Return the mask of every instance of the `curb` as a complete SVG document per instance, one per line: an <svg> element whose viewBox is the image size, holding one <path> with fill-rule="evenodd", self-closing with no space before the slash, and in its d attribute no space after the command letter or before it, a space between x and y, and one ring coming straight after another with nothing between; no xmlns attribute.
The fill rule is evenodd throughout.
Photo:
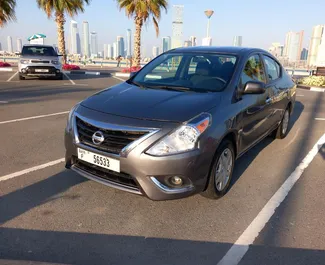
<svg viewBox="0 0 325 265"><path fill-rule="evenodd" d="M119 72L114 74L116 75L114 76L119 77L124 77L129 78L130 77L130 73L125 73Z"/></svg>
<svg viewBox="0 0 325 265"><path fill-rule="evenodd" d="M4 68L0 68L0 72L12 72L13 70L13 68L9 68L5 67Z"/></svg>
<svg viewBox="0 0 325 265"><path fill-rule="evenodd" d="M323 87L305 86L307 85L297 85L297 88L304 89L316 92L325 92L325 88Z"/></svg>
<svg viewBox="0 0 325 265"><path fill-rule="evenodd" d="M63 73L68 74L79 74L84 75L82 74L89 75L94 75L98 76L100 75L107 76L111 76L111 73L103 72L97 72L81 71L77 70L75 71L63 71Z"/></svg>

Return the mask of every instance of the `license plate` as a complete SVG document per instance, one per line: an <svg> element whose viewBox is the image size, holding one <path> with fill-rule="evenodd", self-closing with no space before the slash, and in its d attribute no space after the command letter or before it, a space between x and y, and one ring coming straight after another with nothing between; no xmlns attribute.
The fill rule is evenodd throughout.
<svg viewBox="0 0 325 265"><path fill-rule="evenodd" d="M98 154L82 149L78 148L78 157L79 159L87 162L100 167L111 170L116 172L120 172L120 161L116 159L114 159L104 156Z"/></svg>
<svg viewBox="0 0 325 265"><path fill-rule="evenodd" d="M35 69L35 72L49 72L49 70L47 69Z"/></svg>

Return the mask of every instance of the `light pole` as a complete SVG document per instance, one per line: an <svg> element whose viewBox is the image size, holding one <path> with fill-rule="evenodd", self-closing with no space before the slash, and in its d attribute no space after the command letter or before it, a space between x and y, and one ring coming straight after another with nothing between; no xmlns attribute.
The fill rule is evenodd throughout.
<svg viewBox="0 0 325 265"><path fill-rule="evenodd" d="M210 36L210 19L214 13L214 11L212 10L207 10L204 12L208 19L207 30L207 38L211 37Z"/></svg>

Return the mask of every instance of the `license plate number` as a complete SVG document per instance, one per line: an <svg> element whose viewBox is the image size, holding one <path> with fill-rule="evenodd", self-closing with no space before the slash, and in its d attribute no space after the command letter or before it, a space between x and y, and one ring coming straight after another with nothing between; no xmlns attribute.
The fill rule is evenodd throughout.
<svg viewBox="0 0 325 265"><path fill-rule="evenodd" d="M35 69L35 72L49 72L49 70L47 69Z"/></svg>
<svg viewBox="0 0 325 265"><path fill-rule="evenodd" d="M80 148L78 148L78 157L79 159L87 162L97 166L111 170L116 172L120 172L120 161L116 159L111 158L94 153Z"/></svg>

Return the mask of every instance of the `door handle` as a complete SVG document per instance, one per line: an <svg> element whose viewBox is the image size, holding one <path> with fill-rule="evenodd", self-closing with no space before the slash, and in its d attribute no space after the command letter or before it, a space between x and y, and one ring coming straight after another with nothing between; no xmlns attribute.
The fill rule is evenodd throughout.
<svg viewBox="0 0 325 265"><path fill-rule="evenodd" d="M265 104L271 104L272 102L272 98L267 98L265 102L267 103Z"/></svg>

